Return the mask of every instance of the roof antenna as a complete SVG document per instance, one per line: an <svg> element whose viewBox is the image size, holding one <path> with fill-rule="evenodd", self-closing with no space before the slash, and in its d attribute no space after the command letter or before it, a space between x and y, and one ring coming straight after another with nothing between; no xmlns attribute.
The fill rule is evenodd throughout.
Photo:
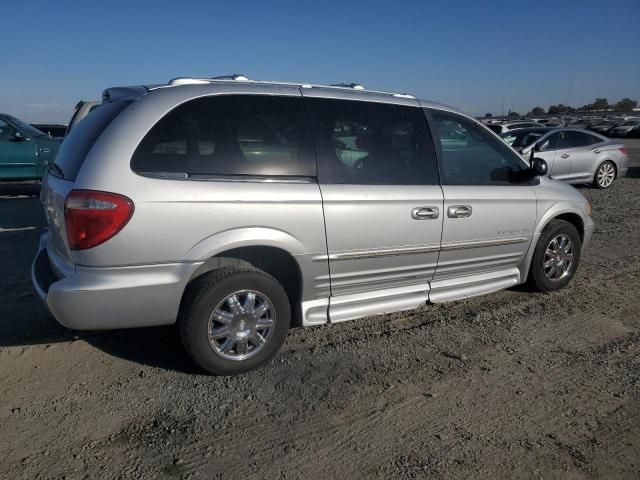
<svg viewBox="0 0 640 480"><path fill-rule="evenodd" d="M570 81L570 84L567 97L566 106L569 106L569 102L570 100L574 82L574 77L572 77Z"/></svg>

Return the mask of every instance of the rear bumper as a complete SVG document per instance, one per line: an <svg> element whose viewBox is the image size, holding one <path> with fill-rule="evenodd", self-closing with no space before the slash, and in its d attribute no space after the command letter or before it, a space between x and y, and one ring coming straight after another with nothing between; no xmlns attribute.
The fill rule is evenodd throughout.
<svg viewBox="0 0 640 480"><path fill-rule="evenodd" d="M191 276L201 263L177 263L119 267L103 267L97 268L78 266L60 278L51 265L56 263L56 252L46 250L48 235L44 234L40 241L40 247L32 266L32 282L37 293L58 322L71 329L84 330L112 329L162 325L175 323L182 295Z"/></svg>

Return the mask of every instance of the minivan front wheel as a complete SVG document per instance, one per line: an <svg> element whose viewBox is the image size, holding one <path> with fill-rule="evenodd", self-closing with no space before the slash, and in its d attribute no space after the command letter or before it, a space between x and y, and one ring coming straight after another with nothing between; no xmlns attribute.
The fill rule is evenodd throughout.
<svg viewBox="0 0 640 480"><path fill-rule="evenodd" d="M575 226L567 221L557 219L550 222L543 231L536 246L532 260L529 277L529 284L538 291L548 292L563 288L571 281L578 267L582 245L580 236Z"/></svg>
<svg viewBox="0 0 640 480"><path fill-rule="evenodd" d="M210 272L195 280L189 287L182 304L179 319L181 338L187 352L198 365L209 372L218 375L234 375L246 372L262 365L275 355L285 340L290 324L291 317L289 300L283 287L272 277L265 272L252 268L231 267Z"/></svg>

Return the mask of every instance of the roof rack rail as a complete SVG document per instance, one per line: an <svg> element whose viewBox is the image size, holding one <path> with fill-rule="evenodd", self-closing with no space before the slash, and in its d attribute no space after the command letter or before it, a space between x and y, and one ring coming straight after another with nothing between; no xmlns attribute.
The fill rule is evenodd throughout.
<svg viewBox="0 0 640 480"><path fill-rule="evenodd" d="M331 84L330 86L335 87L348 88L356 90L365 90L365 88L362 84L356 83L339 83L335 84Z"/></svg>
<svg viewBox="0 0 640 480"><path fill-rule="evenodd" d="M234 81L264 84L284 85L295 86L302 88L336 88L363 91L374 94L390 95L397 98L416 99L416 96L406 93L396 93L383 91L367 90L361 83L338 83L327 85L320 85L305 83L284 82L263 80L254 80L249 78L244 74L234 74L205 78L183 77L178 77L170 80L167 85L161 85L153 86L153 89L168 86L190 85L197 84L210 84L218 81L225 82L234 82Z"/></svg>
<svg viewBox="0 0 640 480"><path fill-rule="evenodd" d="M212 77L213 80L227 80L244 81L248 81L249 79L246 75L242 74L236 74L238 73L234 74L220 76Z"/></svg>
<svg viewBox="0 0 640 480"><path fill-rule="evenodd" d="M178 77L171 79L168 83L168 85L175 86L179 85L200 84L206 84L210 83L210 79L195 78L189 77Z"/></svg>
<svg viewBox="0 0 640 480"><path fill-rule="evenodd" d="M174 86L180 85L199 84L207 84L217 80L247 81L249 81L248 77L242 74L231 74L229 75L219 76L208 78L181 77L174 78L169 81L167 85Z"/></svg>

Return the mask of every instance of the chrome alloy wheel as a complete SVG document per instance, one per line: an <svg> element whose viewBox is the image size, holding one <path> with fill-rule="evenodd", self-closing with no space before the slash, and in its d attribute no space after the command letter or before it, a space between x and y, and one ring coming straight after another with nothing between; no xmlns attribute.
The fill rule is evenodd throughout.
<svg viewBox="0 0 640 480"><path fill-rule="evenodd" d="M562 280L569 275L574 262L574 244L568 235L564 234L559 234L551 240L544 254L543 269L545 276L550 280L554 282Z"/></svg>
<svg viewBox="0 0 640 480"><path fill-rule="evenodd" d="M264 294L251 290L244 290L233 293L222 300L215 308L210 316L208 324L208 336L210 345L217 354L226 359L239 361L248 359L263 349L275 331L275 309L271 301Z"/></svg>
<svg viewBox="0 0 640 480"><path fill-rule="evenodd" d="M597 176L597 180L599 187L606 188L610 186L614 180L615 176L615 170L613 166L609 163L605 163L598 168Z"/></svg>

